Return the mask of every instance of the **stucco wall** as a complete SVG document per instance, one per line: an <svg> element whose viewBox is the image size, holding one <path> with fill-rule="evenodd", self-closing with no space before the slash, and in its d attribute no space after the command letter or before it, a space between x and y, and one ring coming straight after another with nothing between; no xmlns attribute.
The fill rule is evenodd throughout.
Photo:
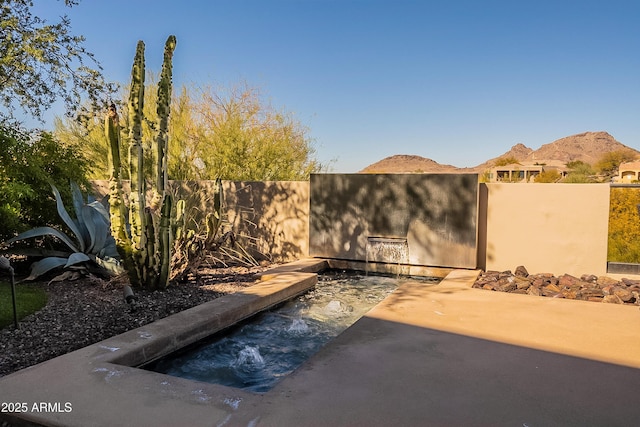
<svg viewBox="0 0 640 427"><path fill-rule="evenodd" d="M485 265L480 262L479 267L488 270L513 270L522 264L532 273L544 273L581 275L586 273L600 275L607 273L607 247L610 188L608 184L537 184L491 183L480 185L481 208L486 205L486 227L480 227L480 244L479 255L484 251L486 256L479 256L480 261L486 260Z"/></svg>
<svg viewBox="0 0 640 427"><path fill-rule="evenodd" d="M236 234L237 240L244 250L259 260L266 259L273 261L284 262L303 258L309 256L309 182L304 181L243 182L223 181L223 232L231 230ZM203 217L211 209L215 187L215 181L170 181L170 188L179 198L186 199L190 217ZM93 181L93 192L99 197L106 197L108 193L108 180Z"/></svg>
<svg viewBox="0 0 640 427"><path fill-rule="evenodd" d="M477 237L478 174L319 174L311 176L311 201L309 225L310 233L310 252L312 256L362 261L370 260L427 266L470 268L476 268ZM373 259L371 250L377 241L384 241L383 246L398 243L406 246L399 254L391 248L392 256Z"/></svg>
<svg viewBox="0 0 640 427"><path fill-rule="evenodd" d="M490 183L478 185L478 235L477 264L465 267L499 271L512 270L522 264L532 273L574 274L605 274L607 267L607 247L610 188L608 184L539 184ZM225 181L224 185L225 211L229 224L255 254L261 253L272 259L285 261L309 256L309 215L310 182L235 182ZM182 183L182 190L193 189L206 207L210 183L202 182L197 185ZM320 219L329 226L344 231L344 224L339 224L331 218ZM95 182L96 193L105 195L107 187L106 182ZM365 200L370 196L365 191L361 198ZM353 208L354 216L362 208ZM343 250L350 250L350 245Z"/></svg>
<svg viewBox="0 0 640 427"><path fill-rule="evenodd" d="M309 256L309 183L305 181L243 182L223 181L224 201L224 209L228 223L238 236L240 241L246 249L251 250L253 256L278 261L290 261Z"/></svg>

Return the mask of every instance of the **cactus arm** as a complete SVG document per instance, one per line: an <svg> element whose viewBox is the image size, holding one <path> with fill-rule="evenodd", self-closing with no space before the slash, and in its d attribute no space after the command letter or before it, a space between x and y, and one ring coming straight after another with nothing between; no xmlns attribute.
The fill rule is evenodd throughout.
<svg viewBox="0 0 640 427"><path fill-rule="evenodd" d="M168 183L168 121L170 112L170 108L172 88L172 58L176 43L176 38L172 34L167 40L165 45L164 56L160 80L158 84L157 109L156 109L159 121L159 127L156 142L156 159L157 163L156 184L156 189L159 195L163 196Z"/></svg>
<svg viewBox="0 0 640 427"><path fill-rule="evenodd" d="M171 268L172 248L173 244L171 236L171 214L173 202L172 196L167 193L163 199L159 227L159 268L159 275L157 281L158 288L164 288L168 286L170 277Z"/></svg>
<svg viewBox="0 0 640 427"><path fill-rule="evenodd" d="M141 137L144 94L144 43L139 40L132 69L131 90L129 100L130 140L129 153L129 168L131 181L130 213L129 218L131 227L132 253L134 263L137 267L137 275L144 284L144 267L147 263L146 242L145 190L144 171L144 160Z"/></svg>
<svg viewBox="0 0 640 427"><path fill-rule="evenodd" d="M116 248L129 275L132 285L136 286L140 285L137 275L133 274L134 270L134 265L132 261L132 245L130 237L127 231L127 215L124 201L121 174L120 137L120 127L117 112L114 105L112 105L108 114L105 119L105 135L110 148L110 166L111 170L109 184L109 209L111 228L111 233L116 243Z"/></svg>
<svg viewBox="0 0 640 427"><path fill-rule="evenodd" d="M105 134L109 148L108 154L109 158L110 177L117 180L120 179L121 169L120 142L120 131L119 118L115 104L111 104L107 115L105 119Z"/></svg>

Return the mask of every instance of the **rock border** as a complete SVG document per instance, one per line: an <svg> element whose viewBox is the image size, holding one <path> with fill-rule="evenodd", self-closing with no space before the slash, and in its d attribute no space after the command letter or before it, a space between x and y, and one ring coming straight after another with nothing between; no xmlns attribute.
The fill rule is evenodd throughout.
<svg viewBox="0 0 640 427"><path fill-rule="evenodd" d="M538 296L617 304L636 305L640 306L640 280L635 280L624 278L618 280L605 276L598 276L591 274L587 274L577 277L567 274L556 276L550 273L529 274L525 266L518 266L513 274L511 270L503 271L490 271L482 272L472 287L486 290Z"/></svg>

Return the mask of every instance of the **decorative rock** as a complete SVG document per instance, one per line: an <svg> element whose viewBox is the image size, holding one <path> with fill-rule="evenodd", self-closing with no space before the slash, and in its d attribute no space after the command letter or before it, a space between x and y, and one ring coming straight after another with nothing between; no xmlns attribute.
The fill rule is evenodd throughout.
<svg viewBox="0 0 640 427"><path fill-rule="evenodd" d="M529 276L529 274L528 272L524 266L518 266L515 271L515 276L518 277L523 277L525 278Z"/></svg>
<svg viewBox="0 0 640 427"><path fill-rule="evenodd" d="M509 292L514 291L517 287L517 286L514 279L512 276L508 277L507 277L499 279L496 284L496 290L499 290L505 292Z"/></svg>
<svg viewBox="0 0 640 427"><path fill-rule="evenodd" d="M632 293L627 287L617 286L612 289L612 294L619 297L623 302L627 302L631 300L633 297Z"/></svg>
<svg viewBox="0 0 640 427"><path fill-rule="evenodd" d="M530 286L527 291L527 294L535 296L542 296L542 292L541 291L538 287L532 286Z"/></svg>
<svg viewBox="0 0 640 427"><path fill-rule="evenodd" d="M567 274L564 274L558 278L558 284L561 286L569 288L573 285L577 284L581 280L575 277Z"/></svg>
<svg viewBox="0 0 640 427"><path fill-rule="evenodd" d="M640 280L633 280L625 278L624 278L620 281L623 283L628 286L640 286Z"/></svg>
<svg viewBox="0 0 640 427"><path fill-rule="evenodd" d="M543 287L542 290L543 295L548 296L553 296L557 294L561 293L561 289L556 285L554 284L550 284Z"/></svg>
<svg viewBox="0 0 640 427"><path fill-rule="evenodd" d="M604 296L604 292L600 289L598 288L594 288L596 289L585 289L581 290L581 295L583 299L588 299L596 297L597 298L601 298Z"/></svg>
<svg viewBox="0 0 640 427"><path fill-rule="evenodd" d="M510 270L500 272L494 271L489 271L482 273L474 284L474 288L547 297L574 299L596 302L603 302L617 304L634 304L640 306L640 280L624 279L619 281L606 276L596 276L592 274L583 274L580 278L567 274L557 277L549 273L529 274L524 266L518 266L513 274Z"/></svg>
<svg viewBox="0 0 640 427"><path fill-rule="evenodd" d="M619 283L618 281L614 279L607 276L600 276L599 278L598 276L596 283L602 287L610 285L615 285Z"/></svg>
<svg viewBox="0 0 640 427"><path fill-rule="evenodd" d="M524 290L528 289L531 285L531 281L525 277L523 276L515 276L515 281L517 290Z"/></svg>
<svg viewBox="0 0 640 427"><path fill-rule="evenodd" d="M602 298L602 302L607 303L619 304L623 304L623 302L621 298L616 295L605 295L603 299Z"/></svg>

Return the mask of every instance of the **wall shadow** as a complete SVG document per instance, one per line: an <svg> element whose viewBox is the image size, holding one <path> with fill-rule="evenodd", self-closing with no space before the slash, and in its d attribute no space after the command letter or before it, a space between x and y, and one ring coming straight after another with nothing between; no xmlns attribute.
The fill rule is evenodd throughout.
<svg viewBox="0 0 640 427"><path fill-rule="evenodd" d="M368 238L373 237L406 238L409 246L409 264L465 268L475 268L477 255L478 187L478 175L474 174L320 174L311 176L309 232L311 256L365 261Z"/></svg>

